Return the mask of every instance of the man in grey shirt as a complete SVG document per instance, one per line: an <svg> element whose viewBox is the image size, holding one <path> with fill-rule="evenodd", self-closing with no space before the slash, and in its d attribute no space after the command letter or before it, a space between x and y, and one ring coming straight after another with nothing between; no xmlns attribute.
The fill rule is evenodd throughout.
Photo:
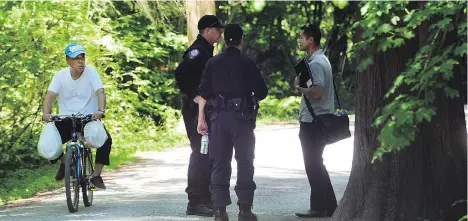
<svg viewBox="0 0 468 221"><path fill-rule="evenodd" d="M334 112L334 100L333 79L331 66L328 59L320 48L321 33L319 27L315 25L306 25L301 28L299 39L300 50L307 52L307 59L311 72L311 79L307 83L307 88L299 87L299 77L295 79L295 89L303 94L301 102L299 114L300 128L299 136L301 143L306 171L311 189L310 200L310 209L304 213L295 213L300 217L323 217L332 216L337 206L337 203L333 188L330 181L329 175L324 165L322 156L325 145L324 139L320 131L320 123L314 120L310 113L304 100L304 95L309 100L315 114L318 115Z"/></svg>

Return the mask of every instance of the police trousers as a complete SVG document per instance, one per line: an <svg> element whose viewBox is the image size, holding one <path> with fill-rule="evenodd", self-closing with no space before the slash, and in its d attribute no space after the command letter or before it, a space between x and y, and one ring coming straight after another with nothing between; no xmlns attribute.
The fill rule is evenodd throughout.
<svg viewBox="0 0 468 221"><path fill-rule="evenodd" d="M242 119L241 114L230 110L222 109L213 113L211 117L211 131L209 145L209 155L213 162L213 168L211 178L210 192L212 193L213 207L216 208L223 207L231 204L230 191L229 192L231 172L232 172L231 164L234 146L235 150L235 158L237 162L237 182L235 187L235 191L238 198L238 205L242 205L251 206L253 203L254 193L256 185L253 179L254 173L254 164L253 166L255 147L255 134L254 136L255 121Z"/></svg>
<svg viewBox="0 0 468 221"><path fill-rule="evenodd" d="M200 154L201 144L201 135L197 132L198 114L198 104L194 103L193 100L184 100L183 102L182 113L187 134L189 139L192 152L190 158L187 177L188 176L186 192L188 195L188 200L192 203L196 204L200 203L204 203L208 204L211 203L211 195L209 189L210 180L212 167L212 163L208 155L209 154ZM206 119L209 127L210 127L210 123L209 119Z"/></svg>
<svg viewBox="0 0 468 221"><path fill-rule="evenodd" d="M328 213L333 213L337 206L337 202L328 172L324 165L322 156L325 146L322 136L319 130L320 129L318 123L313 123L301 122L300 127L299 136L302 148L305 168L311 189L310 200L310 209L314 209L320 211L328 210Z"/></svg>

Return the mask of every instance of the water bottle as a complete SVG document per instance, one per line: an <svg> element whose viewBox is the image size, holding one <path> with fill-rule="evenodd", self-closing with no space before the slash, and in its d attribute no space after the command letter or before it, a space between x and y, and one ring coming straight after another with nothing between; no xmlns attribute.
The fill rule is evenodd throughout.
<svg viewBox="0 0 468 221"><path fill-rule="evenodd" d="M335 113L336 116L339 116L346 115L346 111L342 109L341 110L337 110Z"/></svg>
<svg viewBox="0 0 468 221"><path fill-rule="evenodd" d="M342 109L339 111L340 115L347 115L346 111Z"/></svg>
<svg viewBox="0 0 468 221"><path fill-rule="evenodd" d="M200 153L203 154L207 154L208 152L208 142L209 144L208 134L204 135L203 135L201 139L201 146Z"/></svg>

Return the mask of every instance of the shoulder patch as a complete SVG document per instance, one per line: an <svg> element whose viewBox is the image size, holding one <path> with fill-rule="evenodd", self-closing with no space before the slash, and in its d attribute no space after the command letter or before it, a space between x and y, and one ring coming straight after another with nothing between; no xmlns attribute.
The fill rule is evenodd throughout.
<svg viewBox="0 0 468 221"><path fill-rule="evenodd" d="M198 49L194 49L190 51L189 52L189 59L193 60L194 59L200 54L200 51Z"/></svg>

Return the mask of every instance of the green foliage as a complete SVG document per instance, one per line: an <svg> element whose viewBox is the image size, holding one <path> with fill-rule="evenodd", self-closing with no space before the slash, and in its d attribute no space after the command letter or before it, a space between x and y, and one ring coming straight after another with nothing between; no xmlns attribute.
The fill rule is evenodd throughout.
<svg viewBox="0 0 468 221"><path fill-rule="evenodd" d="M295 95L292 85L295 74L293 67L299 59L305 56L305 52L299 50L298 43L298 38L301 27L308 23L313 23L320 24L323 38L320 40L323 46L327 40L325 36L330 35L330 31L333 25L333 18L329 13L334 11L335 4L341 7L347 6L347 1L324 2L310 1L289 2L287 1L225 1L217 3L219 10L217 14L228 22L238 23L242 25L244 29L244 50L247 55L256 61L265 79L271 95L280 98L284 98ZM320 4L323 8L318 8Z"/></svg>
<svg viewBox="0 0 468 221"><path fill-rule="evenodd" d="M98 71L106 88L107 110L104 122L113 139L112 161L111 168L121 160L115 156L129 156L137 150L159 150L186 142L187 136L173 133L173 129L180 118L179 94L174 84L173 71L181 58L182 52L187 45L184 1L171 1L167 2L138 0L126 1L83 1L79 2L57 1L0 1L0 79L0 179L8 177L0 188L0 199L12 199L29 196L47 187L55 187L51 182L56 168L43 165L49 162L39 156L36 149L38 138L42 128L41 118L43 97L55 72L67 66L63 52L65 46L72 41L79 41L85 45L87 52L87 65L93 65ZM295 63L304 54L297 48L297 37L300 27L307 23L320 23L323 31L323 36L327 36L334 25L331 15L336 8L345 8L349 2L338 0L331 2L307 1L301 2L241 1L218 2L218 15L227 17L228 22L238 22L243 24L246 32L246 51L259 65L270 89L270 97L261 102L260 119L285 120L296 120L300 99L291 88L292 81L295 75L292 68ZM23 186L18 180L25 181L30 185ZM327 38L322 38L322 45L326 42ZM53 112L58 113L55 104ZM19 169L14 173L12 169Z"/></svg>
<svg viewBox="0 0 468 221"><path fill-rule="evenodd" d="M133 152L142 147L147 149L170 145L184 140L171 132L181 114L175 108L178 104L172 75L169 71L177 64L179 51L186 43L185 36L177 34L172 25L165 20L183 16L184 10L179 2L169 2L162 4L158 2L133 1L117 2L47 2L25 2L0 2L0 91L0 116L2 120L0 127L0 177L4 176L6 171L12 168L32 168L49 162L38 156L36 149L38 138L42 128L41 118L43 97L55 72L66 66L63 50L70 41L78 41L84 44L88 52L87 65L95 66L104 82L107 98L107 110L104 122L114 141L113 153ZM151 10L159 10L157 14Z"/></svg>
<svg viewBox="0 0 468 221"><path fill-rule="evenodd" d="M286 82L284 76L281 72L277 71L279 72L274 72L270 74L266 80L266 84L269 85L269 89L268 94L271 96L277 97L279 98L284 97L284 93L289 91L292 90L290 83L287 80Z"/></svg>
<svg viewBox="0 0 468 221"><path fill-rule="evenodd" d="M273 119L277 121L284 121L297 120L298 116L299 109L301 97L299 96L292 96L281 99L278 99L273 96L269 96L260 102L259 116L259 120L271 120Z"/></svg>
<svg viewBox="0 0 468 221"><path fill-rule="evenodd" d="M466 23L463 19L466 15L466 2L426 2L421 9L408 9L410 3L403 1L396 2L366 2L361 9L362 20L356 23L354 27L363 29L362 41L355 43L354 50L365 50L371 52L371 56L363 60L357 68L361 71L372 64L372 55L386 51L390 48L398 48L405 44L405 40L413 38L421 25L426 22L432 22L429 26L428 40L421 48L414 58L408 61L406 70L397 77L393 85L386 94L385 99L394 99L379 112L379 116L375 119L374 126L381 127L379 136L380 146L375 153L373 160L380 159L384 153L396 150L400 150L411 144L417 134L419 125L425 121L430 121L437 111L434 106L435 94L438 90L444 91L447 98L453 98L459 96L458 91L447 86L448 81L453 78L453 69L466 54L466 42L462 41L449 42L445 41L447 33L456 31L459 39L466 39ZM406 92L400 89L409 88Z"/></svg>
<svg viewBox="0 0 468 221"><path fill-rule="evenodd" d="M0 168L5 169L14 168L19 166L30 167L42 161L35 150L37 139L41 129L42 99L53 75L57 68L65 65L63 51L66 42L73 40L81 40L87 43L94 39L85 40L83 35L95 36L94 31L86 28L91 22L86 19L86 5L74 4L67 5L61 4L22 2L1 2L0 7L2 11L0 21L2 25L0 31L0 38L4 40L0 47L0 87L2 91L0 95L0 115L2 119L0 126L0 151L3 155L0 159ZM73 36L73 33L82 33L82 36ZM82 26L72 25L80 22Z"/></svg>
<svg viewBox="0 0 468 221"><path fill-rule="evenodd" d="M88 52L87 63L97 69L106 87L107 111L104 121L114 140L113 152L126 151L132 152L139 148L161 148L185 141L185 137L174 134L172 129L180 118L179 94L174 84L173 71L181 58L181 54L187 45L184 1L127 1L105 1L63 2L51 1L12 1L0 2L0 101L0 136L0 177L4 176L6 170L13 168L31 168L48 162L37 155L36 146L42 127L41 117L43 97L55 72L66 66L63 52L65 45L72 41L78 41L84 44ZM296 60L304 54L297 48L297 37L300 27L309 22L320 23L325 37L334 25L330 13L335 12L335 7L343 8L348 5L348 1L320 2L308 1L300 2L237 1L217 2L219 16L227 17L228 22L238 22L243 24L246 31L246 53L257 61L270 89L270 95L280 99L279 104L295 95L291 85L295 75L292 68ZM292 108L285 110L270 105L270 112L263 115L289 119L296 115ZM326 38L322 38L322 43L326 43Z"/></svg>

